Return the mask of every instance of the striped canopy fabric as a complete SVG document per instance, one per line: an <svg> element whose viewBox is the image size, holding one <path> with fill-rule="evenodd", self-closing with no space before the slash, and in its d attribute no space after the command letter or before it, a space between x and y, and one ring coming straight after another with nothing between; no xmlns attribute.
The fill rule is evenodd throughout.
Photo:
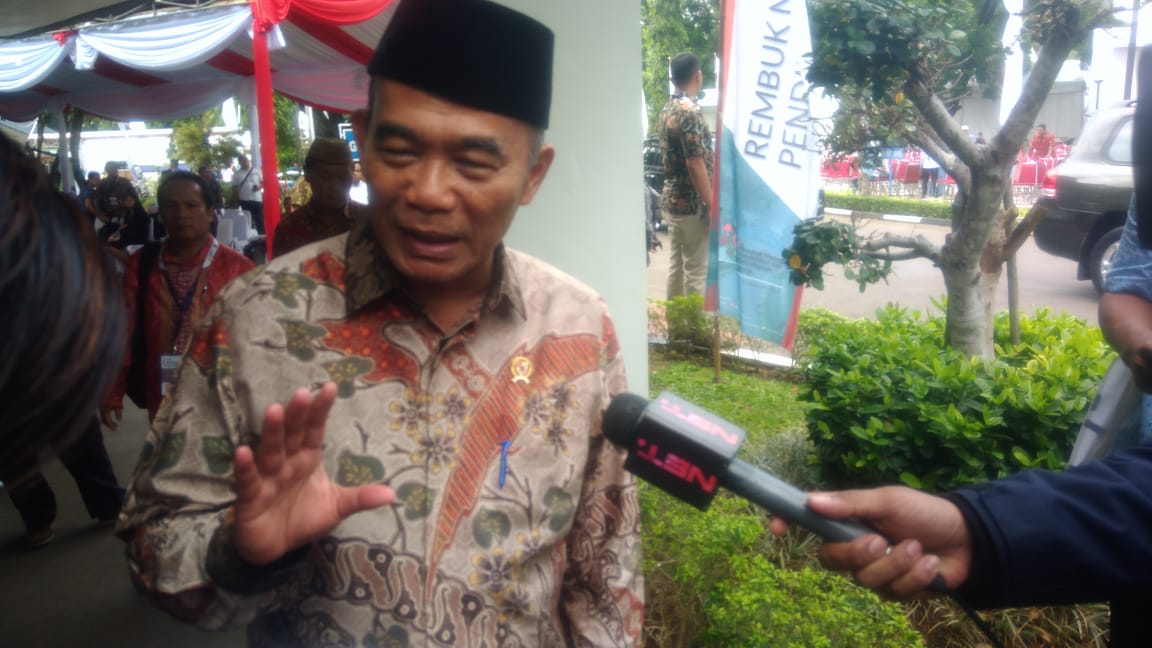
<svg viewBox="0 0 1152 648"><path fill-rule="evenodd" d="M0 118L23 122L42 112L55 113L70 105L113 120L168 119L195 114L232 96L245 103L254 103L256 86L252 33L256 8L268 3L220 2L202 8L149 11L112 22L99 22L18 39L0 39ZM390 2L328 1L343 9L368 4L373 15L345 14L360 21L338 25L305 8L313 3L280 1L274 3L288 8L279 24L268 24L271 85L278 91L308 105L343 112L364 106L367 90L366 64L393 11Z"/></svg>
<svg viewBox="0 0 1152 648"><path fill-rule="evenodd" d="M116 121L172 119L196 114L231 97L257 106L259 126L264 177L276 177L276 146L272 116L272 89L302 103L337 112L349 112L365 106L368 88L367 63L396 6L391 0L225 0L194 7L168 6L133 12L114 21L90 20L30 36L0 39L0 118L25 122L44 112L60 115L70 106ZM272 233L279 219L279 184L267 183L264 194L266 231Z"/></svg>

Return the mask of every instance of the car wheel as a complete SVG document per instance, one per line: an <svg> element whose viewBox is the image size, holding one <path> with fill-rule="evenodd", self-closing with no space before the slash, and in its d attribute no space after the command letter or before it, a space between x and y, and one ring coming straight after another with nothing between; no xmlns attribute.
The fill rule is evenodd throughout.
<svg viewBox="0 0 1152 648"><path fill-rule="evenodd" d="M1103 292L1106 277L1111 268L1113 256L1118 248L1123 228L1119 227L1104 233L1092 248L1089 260L1090 276L1094 286L1098 292Z"/></svg>

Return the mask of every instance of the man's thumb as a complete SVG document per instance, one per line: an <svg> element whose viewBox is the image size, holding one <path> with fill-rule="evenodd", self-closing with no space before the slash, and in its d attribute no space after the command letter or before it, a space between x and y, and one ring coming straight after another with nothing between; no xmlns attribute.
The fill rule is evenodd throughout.
<svg viewBox="0 0 1152 648"><path fill-rule="evenodd" d="M371 484L357 487L341 487L338 496L338 514L342 520L358 512L392 504L395 500L395 495L390 487L379 484Z"/></svg>

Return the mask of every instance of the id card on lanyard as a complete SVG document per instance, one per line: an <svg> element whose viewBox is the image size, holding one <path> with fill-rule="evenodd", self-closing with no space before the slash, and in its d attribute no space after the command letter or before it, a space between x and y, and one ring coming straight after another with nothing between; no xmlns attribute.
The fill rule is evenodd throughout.
<svg viewBox="0 0 1152 648"><path fill-rule="evenodd" d="M162 397L167 396L175 377L183 351L176 346L185 322L190 314L198 286L204 277L202 292L207 293L207 280L204 273L212 262L220 244L214 239L211 247L189 289L183 296L179 295L175 286L166 270L162 253L157 262L171 295L176 312L175 326L171 336L169 352L160 356L160 392Z"/></svg>

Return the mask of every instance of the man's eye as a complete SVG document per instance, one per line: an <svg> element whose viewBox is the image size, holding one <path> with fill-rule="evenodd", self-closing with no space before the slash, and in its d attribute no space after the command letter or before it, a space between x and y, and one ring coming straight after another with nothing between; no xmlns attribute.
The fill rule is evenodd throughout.
<svg viewBox="0 0 1152 648"><path fill-rule="evenodd" d="M409 146L391 145L382 145L377 148L378 153L383 156L395 158L406 157L412 157L416 155L415 149Z"/></svg>
<svg viewBox="0 0 1152 648"><path fill-rule="evenodd" d="M489 159L474 157L462 157L457 159L457 164L466 169L476 171L491 171L497 168L496 163Z"/></svg>

